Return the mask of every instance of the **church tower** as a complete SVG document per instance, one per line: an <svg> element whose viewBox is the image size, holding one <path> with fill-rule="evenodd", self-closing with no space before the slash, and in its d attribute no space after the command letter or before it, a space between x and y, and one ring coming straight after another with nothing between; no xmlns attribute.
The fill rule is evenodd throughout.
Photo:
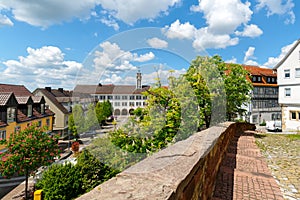
<svg viewBox="0 0 300 200"><path fill-rule="evenodd" d="M140 70L138 70L136 78L137 80L136 89L142 89L142 83L141 85L142 76Z"/></svg>

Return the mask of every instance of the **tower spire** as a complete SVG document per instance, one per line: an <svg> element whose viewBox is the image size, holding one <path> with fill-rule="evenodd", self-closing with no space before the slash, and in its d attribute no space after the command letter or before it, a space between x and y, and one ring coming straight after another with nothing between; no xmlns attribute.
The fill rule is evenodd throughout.
<svg viewBox="0 0 300 200"><path fill-rule="evenodd" d="M136 78L137 80L136 89L141 89L142 87L141 83L142 77L140 70L140 68L138 68L138 70Z"/></svg>

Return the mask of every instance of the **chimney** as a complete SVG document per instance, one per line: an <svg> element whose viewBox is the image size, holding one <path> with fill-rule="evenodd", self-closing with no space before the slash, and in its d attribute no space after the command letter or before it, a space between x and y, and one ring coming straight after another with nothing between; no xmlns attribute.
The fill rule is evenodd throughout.
<svg viewBox="0 0 300 200"><path fill-rule="evenodd" d="M63 88L58 88L58 91L62 93L63 93L64 89L63 91Z"/></svg>
<svg viewBox="0 0 300 200"><path fill-rule="evenodd" d="M137 78L136 90L137 89L141 89L142 87L141 83L142 77L140 70L138 70L136 78Z"/></svg>
<svg viewBox="0 0 300 200"><path fill-rule="evenodd" d="M45 87L45 89L49 92L51 92L51 87Z"/></svg>

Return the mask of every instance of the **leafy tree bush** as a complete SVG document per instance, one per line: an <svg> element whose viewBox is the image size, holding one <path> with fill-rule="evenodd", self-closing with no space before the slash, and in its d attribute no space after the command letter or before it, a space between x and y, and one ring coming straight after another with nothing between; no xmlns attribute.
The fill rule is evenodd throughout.
<svg viewBox="0 0 300 200"><path fill-rule="evenodd" d="M5 177L10 177L14 175L26 175L25 194L25 198L27 199L28 178L30 174L33 174L39 167L44 166L50 165L59 154L59 150L56 138L52 137L46 133L45 133L43 129L37 126L37 124L32 124L34 125L29 126L23 131L11 133L9 139L0 141L1 144L5 144L7 149L4 153L0 154L0 173Z"/></svg>
<svg viewBox="0 0 300 200"><path fill-rule="evenodd" d="M43 189L44 200L69 200L74 198L84 193L84 189L82 187L82 176L81 172L80 167L76 166L71 163L67 163L63 165L61 164L55 164L51 166L43 173L42 178L36 185L36 189Z"/></svg>
<svg viewBox="0 0 300 200"><path fill-rule="evenodd" d="M55 164L51 166L42 174L42 178L38 182L36 186L39 189L43 189L44 196L45 200L54 200L58 199L67 200L72 199L91 190L96 186L105 181L116 175L119 171L113 169L102 163L89 152L86 150L82 151L77 158L77 164L68 163L64 164Z"/></svg>
<svg viewBox="0 0 300 200"><path fill-rule="evenodd" d="M80 174L82 175L81 182L82 180L82 189L86 192L90 191L92 189L101 183L111 178L116 175L119 171L113 169L102 163L96 158L89 152L89 151L85 150L84 151L80 153L79 157L77 159L77 166L78 166L80 170Z"/></svg>
<svg viewBox="0 0 300 200"><path fill-rule="evenodd" d="M109 101L105 101L103 102L97 102L95 109L97 118L99 123L102 125L105 125L106 121L107 118L113 114L113 108L110 102Z"/></svg>

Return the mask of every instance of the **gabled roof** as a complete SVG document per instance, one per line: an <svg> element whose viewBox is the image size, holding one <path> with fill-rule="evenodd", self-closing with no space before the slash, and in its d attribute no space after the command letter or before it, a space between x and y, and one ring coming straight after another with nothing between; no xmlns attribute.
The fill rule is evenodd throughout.
<svg viewBox="0 0 300 200"><path fill-rule="evenodd" d="M289 51L282 60L278 63L277 64L273 69L275 69L275 70L279 68L282 64L290 55L300 43L300 39L298 39L295 44Z"/></svg>
<svg viewBox="0 0 300 200"><path fill-rule="evenodd" d="M78 94L78 93L87 94L100 94L98 95L105 94L140 94L150 88L150 86L144 86L140 89L137 89L135 85L115 85L111 84L107 85L103 85L99 84L101 85L77 85L75 88L73 93Z"/></svg>
<svg viewBox="0 0 300 200"><path fill-rule="evenodd" d="M0 106L2 106L6 105L6 104L13 94L12 92L0 92Z"/></svg>
<svg viewBox="0 0 300 200"><path fill-rule="evenodd" d="M40 92L52 102L61 112L65 114L69 114L69 111L60 103L58 101L54 95L46 89L42 88L39 88L37 89L32 93L37 94L35 93Z"/></svg>
<svg viewBox="0 0 300 200"><path fill-rule="evenodd" d="M4 84L0 84L0 92L13 92L15 96L32 96L32 93L23 85L18 85Z"/></svg>
<svg viewBox="0 0 300 200"><path fill-rule="evenodd" d="M18 104L32 104L33 102L32 98L30 97L32 96L16 96L16 97Z"/></svg>

